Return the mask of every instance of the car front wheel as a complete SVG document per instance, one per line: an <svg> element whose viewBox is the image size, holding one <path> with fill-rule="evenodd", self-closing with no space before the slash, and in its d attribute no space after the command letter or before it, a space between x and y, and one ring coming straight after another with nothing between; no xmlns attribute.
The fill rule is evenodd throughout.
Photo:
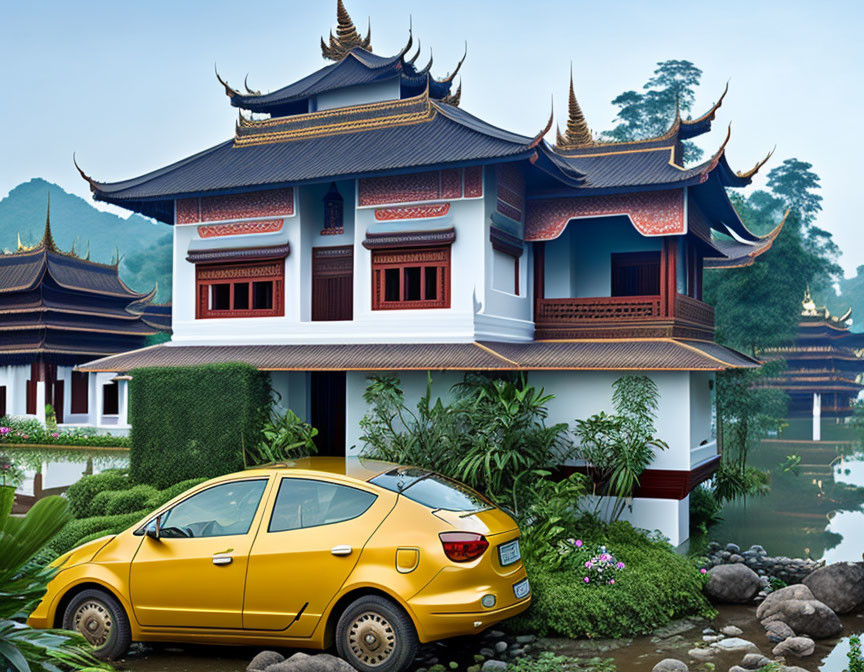
<svg viewBox="0 0 864 672"><path fill-rule="evenodd" d="M336 644L339 655L361 672L402 672L410 666L416 654L418 642L416 631L410 618L397 604L383 597L372 595L358 598L340 616L336 630Z"/></svg>
<svg viewBox="0 0 864 672"><path fill-rule="evenodd" d="M63 629L79 632L94 648L93 655L104 660L112 660L123 656L129 648L131 637L128 619L122 606L115 597L104 591L93 589L87 589L74 596L66 608L63 619Z"/></svg>

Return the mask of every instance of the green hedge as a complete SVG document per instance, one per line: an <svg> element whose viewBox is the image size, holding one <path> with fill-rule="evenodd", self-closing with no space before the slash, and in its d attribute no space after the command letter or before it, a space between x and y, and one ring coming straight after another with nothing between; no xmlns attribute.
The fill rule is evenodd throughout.
<svg viewBox="0 0 864 672"><path fill-rule="evenodd" d="M130 391L129 414L131 427L130 474L134 483L148 484L160 489L194 477L213 477L243 469L243 446L258 441L266 408L271 400L268 375L246 364L218 364L192 367L139 369L133 371Z"/></svg>
<svg viewBox="0 0 864 672"><path fill-rule="evenodd" d="M678 554L667 543L649 540L626 523L611 524L602 534L590 532L583 537L586 544L596 545L605 544L617 559L626 563L626 568L615 575L615 585L585 585L579 572L528 566L534 600L530 609L509 623L515 631L535 632L538 636L556 635L573 638L618 638L646 634L678 618L689 616L713 617L714 612L702 592L703 580L692 559Z"/></svg>
<svg viewBox="0 0 864 672"><path fill-rule="evenodd" d="M123 531L146 516L150 511L144 510L136 512L110 516L96 516L77 520L73 520L66 524L53 540L49 543L48 548L51 552L60 555L78 546L85 540L89 540L111 534L116 534Z"/></svg>
<svg viewBox="0 0 864 672"><path fill-rule="evenodd" d="M69 502L70 511L75 518L84 518L96 515L97 510L93 508L93 504L101 493L109 491L118 491L128 489L132 485L125 470L107 470L99 474L86 476L70 486L66 491L66 497Z"/></svg>

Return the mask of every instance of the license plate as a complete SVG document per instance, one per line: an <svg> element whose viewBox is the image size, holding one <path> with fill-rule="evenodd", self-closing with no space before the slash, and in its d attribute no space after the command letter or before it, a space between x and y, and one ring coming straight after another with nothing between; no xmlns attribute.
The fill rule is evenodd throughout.
<svg viewBox="0 0 864 672"><path fill-rule="evenodd" d="M513 585L514 594L517 599L521 599L529 595L530 591L530 586L529 581L527 578Z"/></svg>
<svg viewBox="0 0 864 672"><path fill-rule="evenodd" d="M503 544L498 547L499 559L501 566L507 566L513 564L521 559L521 553L518 540L514 540L514 541Z"/></svg>

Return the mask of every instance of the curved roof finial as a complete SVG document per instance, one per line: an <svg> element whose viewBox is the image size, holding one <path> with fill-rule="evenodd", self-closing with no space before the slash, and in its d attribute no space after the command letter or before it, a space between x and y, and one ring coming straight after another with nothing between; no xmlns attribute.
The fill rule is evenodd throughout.
<svg viewBox="0 0 864 672"><path fill-rule="evenodd" d="M446 103L458 107L461 101L462 87L461 77L459 84L455 93L449 94L441 98L440 102Z"/></svg>
<svg viewBox="0 0 864 672"><path fill-rule="evenodd" d="M421 52L422 45L420 40L418 37L417 44L417 50L413 56L409 58L406 62L412 65L415 63Z"/></svg>
<svg viewBox="0 0 864 672"><path fill-rule="evenodd" d="M261 91L255 90L250 89L248 82L248 72L244 78L244 87L249 95L258 96L262 95Z"/></svg>
<svg viewBox="0 0 864 672"><path fill-rule="evenodd" d="M747 179L753 177L767 162L772 156L776 149L776 144L769 153L760 161L756 163L754 167L747 171L743 172L737 172L738 177Z"/></svg>
<svg viewBox="0 0 864 672"><path fill-rule="evenodd" d="M467 56L467 41L466 39L463 56L458 63L454 71L443 79L438 81L440 83L448 83L452 81L455 77L461 68ZM431 66L431 60L430 63Z"/></svg>
<svg viewBox="0 0 864 672"><path fill-rule="evenodd" d="M403 59L406 53L410 50L413 45L413 19L409 16L409 37L407 43L399 53L398 56Z"/></svg>
<svg viewBox="0 0 864 672"><path fill-rule="evenodd" d="M542 141L545 135L548 133L552 126L554 118L554 96L550 96L551 102L550 116L547 123L543 129L537 134L529 145L529 148L533 148L539 145Z"/></svg>
<svg viewBox="0 0 864 672"><path fill-rule="evenodd" d="M429 61L425 67L418 71L418 74L424 74L429 73L434 61L434 57L432 48L430 46L430 57Z"/></svg>
<svg viewBox="0 0 864 672"><path fill-rule="evenodd" d="M96 192L96 182L85 173L77 163L75 152L73 152L73 163L75 167L78 171L81 176L90 186L92 192Z"/></svg>
<svg viewBox="0 0 864 672"><path fill-rule="evenodd" d="M351 49L358 47L371 52L371 19L367 25L367 33L365 38L361 38L342 0L337 0L337 23L336 36L334 37L331 30L329 38L329 45L321 39L322 56L328 60L339 61L347 55Z"/></svg>
<svg viewBox="0 0 864 672"><path fill-rule="evenodd" d="M224 87L226 95L230 98L241 95L240 92L234 89L228 84L226 80L222 79L218 72L215 61L214 64L214 70L216 77L220 84Z"/></svg>

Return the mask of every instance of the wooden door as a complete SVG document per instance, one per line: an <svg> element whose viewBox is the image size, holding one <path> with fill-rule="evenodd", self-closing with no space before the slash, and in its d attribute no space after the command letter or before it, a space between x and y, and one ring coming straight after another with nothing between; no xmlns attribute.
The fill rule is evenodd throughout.
<svg viewBox="0 0 864 672"><path fill-rule="evenodd" d="M310 398L311 402L310 423L319 431L315 441L320 456L345 456L346 440L346 372L310 372Z"/></svg>
<svg viewBox="0 0 864 672"><path fill-rule="evenodd" d="M54 409L57 423L59 424L64 422L64 380L55 380L53 383L53 396L52 405Z"/></svg>
<svg viewBox="0 0 864 672"><path fill-rule="evenodd" d="M313 321L353 320L353 246L339 246L337 247L320 247L312 249L312 305L311 316Z"/></svg>

